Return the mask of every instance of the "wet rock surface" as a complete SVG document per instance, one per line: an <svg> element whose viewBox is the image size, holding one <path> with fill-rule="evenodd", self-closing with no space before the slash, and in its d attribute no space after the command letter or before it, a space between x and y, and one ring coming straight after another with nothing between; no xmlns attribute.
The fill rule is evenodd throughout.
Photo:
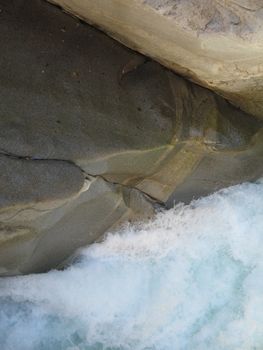
<svg viewBox="0 0 263 350"><path fill-rule="evenodd" d="M7 1L0 0L0 40L1 44L0 75L0 274L5 275L44 271L57 266L71 255L75 250L100 238L106 231L111 230L126 221L146 218L154 214L156 207L163 206L171 207L174 202L187 201L229 185L259 178L263 172L263 143L262 122L241 111L210 91L186 81L160 65L128 49L99 31L62 13L59 9L41 1L29 2L25 0Z"/></svg>

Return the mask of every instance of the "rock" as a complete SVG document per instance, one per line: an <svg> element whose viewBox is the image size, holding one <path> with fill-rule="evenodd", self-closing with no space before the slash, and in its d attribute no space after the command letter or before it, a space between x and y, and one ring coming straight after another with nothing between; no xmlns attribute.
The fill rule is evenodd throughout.
<svg viewBox="0 0 263 350"><path fill-rule="evenodd" d="M144 196L134 189L128 189L105 182L102 178L96 178L88 186L84 186L81 192L65 200L63 204L52 206L48 203L43 203L40 211L37 206L29 207L24 206L24 209L13 208L13 213L9 217L0 211L1 224L0 229L0 274L5 275L14 275L23 273L42 272L57 266L71 255L74 251L83 246L92 243L103 235L110 227L113 231L115 226L129 219L152 216L154 212L154 207Z"/></svg>
<svg viewBox="0 0 263 350"><path fill-rule="evenodd" d="M227 101L208 90L187 81L141 55L131 51L95 29L64 14L58 9L45 3L17 0L16 5L0 0L1 15L0 28L1 51L0 62L0 141L0 274L7 275L45 271L61 264L80 247L100 239L106 231L113 231L128 220L144 219L152 216L159 205L170 207L174 202L185 201L230 185L259 178L263 172L263 122L230 105Z"/></svg>
<svg viewBox="0 0 263 350"><path fill-rule="evenodd" d="M223 1L213 0L190 1L174 0L107 0L98 2L91 0L52 0L52 2L61 6L64 10L81 18L88 22L97 26L126 45L151 57L179 73L204 86L211 88L227 98L233 103L248 112L263 119L263 92L262 88L263 72L263 4L261 0L227 0Z"/></svg>

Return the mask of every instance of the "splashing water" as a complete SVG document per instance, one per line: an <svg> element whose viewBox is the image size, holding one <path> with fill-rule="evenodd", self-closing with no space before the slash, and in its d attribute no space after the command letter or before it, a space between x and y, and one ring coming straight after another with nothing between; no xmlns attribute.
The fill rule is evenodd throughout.
<svg viewBox="0 0 263 350"><path fill-rule="evenodd" d="M0 338L1 350L161 350L238 350L263 349L263 183L245 184L226 189L208 197L193 202L188 206L180 205L173 209L160 213L149 223L127 227L117 234L108 236L104 242L82 250L77 261L64 271L54 271L44 274L2 279L0 283Z"/></svg>

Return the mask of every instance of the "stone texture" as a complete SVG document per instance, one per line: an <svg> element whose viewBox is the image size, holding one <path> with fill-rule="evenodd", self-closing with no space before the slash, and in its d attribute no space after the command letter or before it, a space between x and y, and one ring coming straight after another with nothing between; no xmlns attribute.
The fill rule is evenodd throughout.
<svg viewBox="0 0 263 350"><path fill-rule="evenodd" d="M80 169L73 164L64 161L52 160L43 160L21 159L13 156L1 155L0 157L0 166L1 170L0 177L1 188L0 209L6 213L14 208L37 207L38 205L41 210L47 202L50 208L52 202L54 207L62 203L70 198L80 192L84 184L84 175Z"/></svg>
<svg viewBox="0 0 263 350"><path fill-rule="evenodd" d="M41 272L57 266L71 255L80 247L92 243L103 235L110 227L113 231L115 226L128 220L143 218L154 214L154 206L143 195L134 189L129 189L107 183L103 179L95 178L77 196L73 197L56 207L49 207L49 203L45 203L45 208L39 213L36 207L30 208L25 207L21 210L13 209L12 217L6 217L0 212L1 223L0 230L0 275L12 275L24 273Z"/></svg>
<svg viewBox="0 0 263 350"><path fill-rule="evenodd" d="M52 0L52 2L60 5L67 11L101 28L115 38L132 48L150 56L170 68L197 82L218 92L246 111L263 118L263 91L262 87L263 75L263 4L261 0L203 0L199 1L191 0L101 0L97 1L89 0Z"/></svg>
<svg viewBox="0 0 263 350"><path fill-rule="evenodd" d="M57 8L41 1L30 2L26 0L6 1L0 0L0 40L2 44L0 62L0 273L6 275L43 271L58 266L80 247L101 238L106 231L113 230L126 221L146 218L153 215L156 206L163 205L170 206L179 201L188 201L193 198L242 181L258 179L263 173L263 151L262 138L263 122L239 110L211 91L184 80L165 68L141 55L131 51L93 28L64 14Z"/></svg>

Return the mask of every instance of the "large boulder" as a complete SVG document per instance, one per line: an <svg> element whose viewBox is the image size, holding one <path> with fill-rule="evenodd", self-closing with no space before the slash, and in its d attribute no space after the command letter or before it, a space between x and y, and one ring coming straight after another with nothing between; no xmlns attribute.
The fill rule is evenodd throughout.
<svg viewBox="0 0 263 350"><path fill-rule="evenodd" d="M5 275L43 271L59 265L77 249L98 239L108 230L113 230L125 221L149 217L159 205L170 207L174 202L185 201L209 193L223 187L263 176L263 122L241 111L210 91L180 78L157 63L129 50L97 30L66 15L56 8L45 3L36 1L17 0L15 4L0 0L1 15L0 30L1 51L0 64L0 274Z"/></svg>
<svg viewBox="0 0 263 350"><path fill-rule="evenodd" d="M146 54L170 68L197 82L218 92L248 112L263 118L263 24L263 4L261 0L187 0L98 0L51 0L67 11L104 30L115 38L132 48Z"/></svg>

